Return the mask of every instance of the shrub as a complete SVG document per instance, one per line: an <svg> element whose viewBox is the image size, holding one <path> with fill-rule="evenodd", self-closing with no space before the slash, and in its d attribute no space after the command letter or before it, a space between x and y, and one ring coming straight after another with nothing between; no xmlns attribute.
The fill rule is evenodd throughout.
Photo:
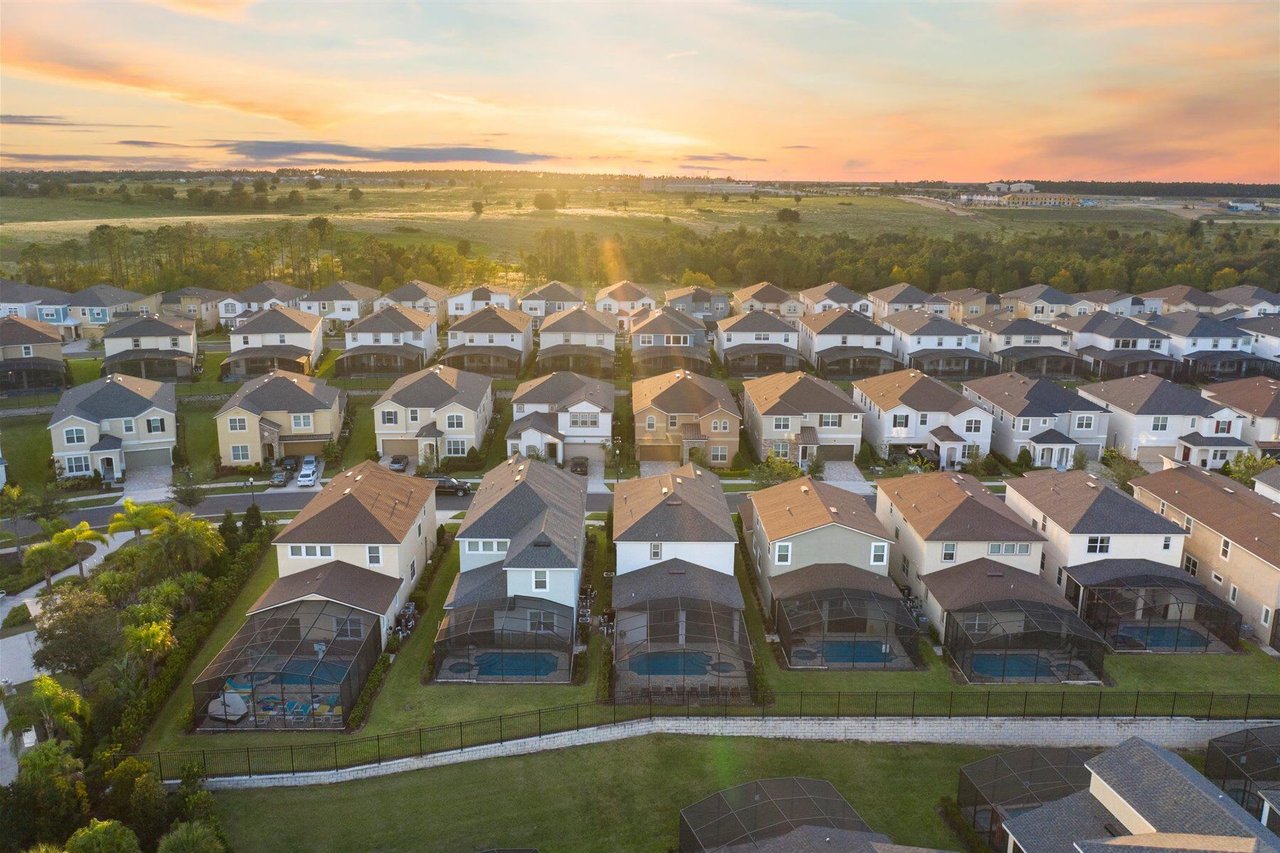
<svg viewBox="0 0 1280 853"><path fill-rule="evenodd" d="M1087 456L1084 450L1079 448L1074 452L1073 457L1072 468L1075 470L1085 470L1087 463Z"/></svg>
<svg viewBox="0 0 1280 853"><path fill-rule="evenodd" d="M133 831L119 822L111 820L103 821L92 819L89 825L78 830L70 837L65 846L66 853L139 853L140 849L139 840Z"/></svg>
<svg viewBox="0 0 1280 853"><path fill-rule="evenodd" d="M6 629L28 624L31 622L31 616L28 608L26 604L17 604L5 617L1 626Z"/></svg>
<svg viewBox="0 0 1280 853"><path fill-rule="evenodd" d="M557 201L554 195L549 192L538 192L533 199L533 204L536 209L541 210L554 210L557 206Z"/></svg>
<svg viewBox="0 0 1280 853"><path fill-rule="evenodd" d="M391 657L385 652L380 655L367 680L354 706L348 719L348 730L358 729L363 723L391 665Z"/></svg>
<svg viewBox="0 0 1280 853"><path fill-rule="evenodd" d="M390 655L398 654L402 643L400 635L397 633L392 633L389 637L386 643L385 651Z"/></svg>
<svg viewBox="0 0 1280 853"><path fill-rule="evenodd" d="M1029 448L1024 445L1019 451L1013 465L1016 471L1023 472L1030 470L1035 466L1034 459Z"/></svg>
<svg viewBox="0 0 1280 853"><path fill-rule="evenodd" d="M943 796L939 802L938 809L945 822L962 842L966 851L970 853L988 853L989 848L984 840L965 818L956 800L948 796Z"/></svg>
<svg viewBox="0 0 1280 853"><path fill-rule="evenodd" d="M794 223L800 221L800 212L792 208L781 208L776 213L776 218L778 222L787 223Z"/></svg>
<svg viewBox="0 0 1280 853"><path fill-rule="evenodd" d="M816 480L822 480L825 472L825 461L820 457L815 456L810 462L807 474Z"/></svg>

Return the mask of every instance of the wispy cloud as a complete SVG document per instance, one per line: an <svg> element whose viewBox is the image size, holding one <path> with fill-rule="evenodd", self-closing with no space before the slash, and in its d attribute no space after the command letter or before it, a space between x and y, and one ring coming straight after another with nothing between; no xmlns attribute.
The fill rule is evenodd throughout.
<svg viewBox="0 0 1280 853"><path fill-rule="evenodd" d="M712 172L726 172L731 171L726 168L707 166L685 164L678 167L679 169L687 171Z"/></svg>
<svg viewBox="0 0 1280 853"><path fill-rule="evenodd" d="M767 162L765 158L751 157L722 152L711 154L703 154L687 155L681 158L684 162L693 163L716 162Z"/></svg>
<svg viewBox="0 0 1280 853"><path fill-rule="evenodd" d="M84 122L71 120L65 116L55 115L34 115L0 114L0 125L17 125L51 127L86 128L166 128L168 125L92 122Z"/></svg>
<svg viewBox="0 0 1280 853"><path fill-rule="evenodd" d="M802 144L797 144L795 145L790 145L782 146L782 150L815 150L815 146Z"/></svg>
<svg viewBox="0 0 1280 853"><path fill-rule="evenodd" d="M684 51L679 51L667 53L663 58L668 61L696 56L700 53L696 50L682 50Z"/></svg>
<svg viewBox="0 0 1280 853"><path fill-rule="evenodd" d="M416 164L463 163L483 163L509 165L528 165L556 159L553 155L527 152L506 148L463 146L421 146L365 147L331 142L253 140L216 141L209 146L223 149L232 155L258 163L263 163L307 157L333 162L352 161Z"/></svg>

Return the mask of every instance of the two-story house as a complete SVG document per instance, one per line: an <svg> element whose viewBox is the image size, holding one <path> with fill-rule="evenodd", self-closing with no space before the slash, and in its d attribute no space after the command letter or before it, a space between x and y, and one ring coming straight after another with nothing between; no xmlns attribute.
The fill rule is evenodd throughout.
<svg viewBox="0 0 1280 853"><path fill-rule="evenodd" d="M1109 414L1102 405L1085 399L1075 392L1047 379L1032 379L1017 373L1003 373L965 382L962 387L964 397L975 402L994 416L991 449L1011 460L1016 459L1024 448L1030 453L1034 465L1063 469L1074 464L1078 452L1087 460L1098 460L1107 442Z"/></svg>
<svg viewBox="0 0 1280 853"><path fill-rule="evenodd" d="M397 379L376 401L372 409L377 449L380 455L406 455L415 463L425 463L432 469L442 458L466 456L469 451L480 448L493 413L492 381L488 376L462 371L443 365L435 365L424 370Z"/></svg>
<svg viewBox="0 0 1280 853"><path fill-rule="evenodd" d="M218 304L220 321L230 331L238 327L242 322L264 310L277 306L297 308L301 299L307 295L304 290L273 280L264 280L240 292L232 294L220 300Z"/></svg>
<svg viewBox="0 0 1280 853"><path fill-rule="evenodd" d="M1238 285L1233 287L1215 291L1213 295L1224 302L1224 314L1236 311L1242 312L1240 316L1249 318L1280 314L1280 293L1253 285Z"/></svg>
<svg viewBox="0 0 1280 853"><path fill-rule="evenodd" d="M164 381L192 378L197 360L197 334L196 321L181 317L167 317L151 315L141 315L114 321L102 333L104 356L101 368L102 375L119 373Z"/></svg>
<svg viewBox="0 0 1280 853"><path fill-rule="evenodd" d="M1001 300L994 294L971 287L940 292L935 295L947 304L947 318L957 323L964 323L969 320L999 309Z"/></svg>
<svg viewBox="0 0 1280 853"><path fill-rule="evenodd" d="M391 305L397 305L433 315L439 320L447 317L447 307L448 291L442 287L415 279L407 282L374 300L374 311L381 310Z"/></svg>
<svg viewBox="0 0 1280 853"><path fill-rule="evenodd" d="M346 392L328 385L325 380L290 372L273 371L246 382L223 404L214 417L222 466L233 467L271 463L288 456L320 455L329 441L337 441L346 412Z"/></svg>
<svg viewBox="0 0 1280 853"><path fill-rule="evenodd" d="M533 318L535 330L541 325L542 319L571 308L586 305L584 296L579 290L559 281L553 280L530 291L519 298L519 310Z"/></svg>
<svg viewBox="0 0 1280 853"><path fill-rule="evenodd" d="M1162 456L1192 465L1217 469L1238 453L1251 451L1241 436L1245 417L1231 408L1202 397L1193 390L1157 376L1145 374L1081 386L1077 392L1087 400L1100 404L1108 410L1108 446L1144 465L1158 467Z"/></svg>
<svg viewBox="0 0 1280 853"><path fill-rule="evenodd" d="M176 392L174 384L122 375L110 375L69 389L64 392L49 421L54 462L61 475L71 477L91 476L97 471L108 483L141 468L170 467L176 440Z"/></svg>
<svg viewBox="0 0 1280 853"><path fill-rule="evenodd" d="M70 295L57 289L31 285L7 279L0 278L0 317L16 316L39 321L56 327L65 341L75 340L80 337L80 320L77 313L72 311L69 303Z"/></svg>
<svg viewBox="0 0 1280 853"><path fill-rule="evenodd" d="M1267 359L1273 363L1280 363L1280 315L1267 315L1259 317L1233 320L1237 327L1246 332L1252 337L1251 351L1256 356Z"/></svg>
<svg viewBox="0 0 1280 853"><path fill-rule="evenodd" d="M1141 296L1114 289L1100 289L1080 293L1077 297L1088 302L1090 313L1105 311L1119 317L1138 316L1150 313L1159 313L1164 300L1158 298L1145 299Z"/></svg>
<svg viewBox="0 0 1280 853"><path fill-rule="evenodd" d="M1267 377L1252 377L1217 383L1201 389L1201 394L1215 404L1228 407L1245 417L1241 430L1241 438L1266 456L1280 456L1280 380Z"/></svg>
<svg viewBox="0 0 1280 853"><path fill-rule="evenodd" d="M404 375L421 369L428 363L438 346L437 320L434 315L395 303L391 303L372 314L349 325L345 332L346 349L336 358L335 370L338 376Z"/></svg>
<svg viewBox="0 0 1280 853"><path fill-rule="evenodd" d="M823 376L829 378L857 378L885 373L901 366L893 352L894 337L889 331L873 322L863 313L841 308L803 316L800 320L798 330L801 356Z"/></svg>
<svg viewBox="0 0 1280 853"><path fill-rule="evenodd" d="M734 315L717 322L714 345L715 351L724 367L731 373L739 375L752 375L797 369L800 365L799 334L791 324L776 314L762 310L753 310L748 313Z"/></svg>
<svg viewBox="0 0 1280 853"><path fill-rule="evenodd" d="M1148 316L1145 325L1169 337L1169 354L1182 362L1182 375L1190 382L1214 381L1240 376L1264 374L1280 375L1280 364L1251 353L1253 339L1249 332L1212 315L1187 311Z"/></svg>
<svg viewBox="0 0 1280 853"><path fill-rule="evenodd" d="M72 316L78 321L81 336L93 340L100 340L104 331L112 322L125 316L140 314L158 314L160 305L160 293L145 295L104 283L95 285L67 296L67 305Z"/></svg>
<svg viewBox="0 0 1280 853"><path fill-rule="evenodd" d="M709 335L704 321L683 311L670 303L637 319L632 327L630 337L633 369L636 376L645 376L677 369L689 369L710 374L711 363Z"/></svg>
<svg viewBox="0 0 1280 853"><path fill-rule="evenodd" d="M498 682L570 682L585 542L584 521L586 510L585 480L548 463L530 460L516 455L486 473L456 535L461 568L444 602L445 613L435 643L436 679L443 681Z"/></svg>
<svg viewBox="0 0 1280 853"><path fill-rule="evenodd" d="M733 291L731 298L731 307L734 314L747 314L753 312L767 312L785 320L793 326L797 319L805 313L805 303L795 294L769 282L765 281Z"/></svg>
<svg viewBox="0 0 1280 853"><path fill-rule="evenodd" d="M1208 293L1196 287L1184 285L1175 285L1149 291L1139 295L1146 299L1160 301L1160 313L1171 313L1187 311L1198 313L1215 314L1227 309L1226 303L1216 295Z"/></svg>
<svg viewBox="0 0 1280 853"><path fill-rule="evenodd" d="M194 322L198 331L205 331L217 327L220 322L219 303L230 295L226 292L202 287L192 286L164 292L161 298L160 312L162 316L184 318Z"/></svg>
<svg viewBox="0 0 1280 853"><path fill-rule="evenodd" d="M1280 510L1265 497L1222 475L1186 466L1175 466L1131 481L1135 498L1148 508L1182 526L1188 534L1184 544L1183 569L1230 604L1253 629L1254 637L1280 652L1280 518Z"/></svg>
<svg viewBox="0 0 1280 853"><path fill-rule="evenodd" d="M745 604L734 571L737 534L719 478L691 463L660 475L621 481L616 488L613 501L614 540L617 558L612 601L616 613L614 639L615 696L683 701L690 697L742 697L749 694L752 656L743 615Z"/></svg>
<svg viewBox="0 0 1280 853"><path fill-rule="evenodd" d="M612 383L562 370L520 384L513 395L513 421L505 436L509 453L541 458L563 465L570 456L581 456L604 460L603 444L612 443L612 419L616 400Z"/></svg>
<svg viewBox="0 0 1280 853"><path fill-rule="evenodd" d="M1024 317L1046 321L1059 315L1075 316L1089 313L1092 309L1091 303L1079 295L1070 295L1050 285L1040 284L1020 288L1001 294L1000 301L1001 307L1019 317Z"/></svg>
<svg viewBox="0 0 1280 853"><path fill-rule="evenodd" d="M515 295L506 290L484 286L480 286L460 293L450 295L448 299L448 315L451 323L461 318L491 307L512 310L515 303Z"/></svg>
<svg viewBox="0 0 1280 853"><path fill-rule="evenodd" d="M996 362L981 351L979 332L923 310L894 312L883 319L882 323L893 336L894 354L898 361L915 369L928 372L934 375L959 378L985 375L997 369Z"/></svg>
<svg viewBox="0 0 1280 853"><path fill-rule="evenodd" d="M1179 372L1179 360L1170 355L1168 336L1130 317L1120 317L1105 311L1097 311L1086 315L1059 317L1050 321L1051 326L1072 335L1072 351L1086 363L1093 375L1103 379L1148 374L1172 377Z"/></svg>
<svg viewBox="0 0 1280 853"><path fill-rule="evenodd" d="M537 365L539 371L571 370L598 376L609 376L613 374L616 351L616 328L613 316L582 304L575 307L563 309L543 319L540 326Z"/></svg>
<svg viewBox="0 0 1280 853"><path fill-rule="evenodd" d="M871 299L835 281L801 291L798 295L806 314L815 314L842 309L869 317L871 313Z"/></svg>
<svg viewBox="0 0 1280 853"><path fill-rule="evenodd" d="M324 320L327 330L333 332L341 332L349 325L372 311L374 303L380 296L380 292L375 289L346 280L339 280L319 290L301 297L298 303L300 310L319 316Z"/></svg>
<svg viewBox="0 0 1280 853"><path fill-rule="evenodd" d="M892 539L865 498L829 484L804 477L751 493L740 506L744 535L765 610L770 615L791 668L865 669L910 668L917 657L918 629L896 585L887 577Z"/></svg>
<svg viewBox="0 0 1280 853"><path fill-rule="evenodd" d="M0 392L7 393L62 389L70 384L69 368L63 359L61 350L62 338L58 329L52 325L15 314L0 317Z"/></svg>
<svg viewBox="0 0 1280 853"><path fill-rule="evenodd" d="M696 286L690 286L667 291L665 304L676 311L698 320L705 324L711 324L729 315L731 308L731 299L729 294L719 291Z"/></svg>
<svg viewBox="0 0 1280 853"><path fill-rule="evenodd" d="M447 347L441 358L442 363L464 370L480 372L493 376L516 376L533 351L533 321L529 315L501 307L491 305L454 321L448 330Z"/></svg>
<svg viewBox="0 0 1280 853"><path fill-rule="evenodd" d="M637 380L631 385L637 461L653 461L688 462L690 450L699 449L710 467L728 468L739 450L739 435L742 419L737 403L725 383L687 370L675 371Z"/></svg>
<svg viewBox="0 0 1280 853"><path fill-rule="evenodd" d="M923 311L930 297L928 293L912 284L902 282L872 291L866 295L872 306L872 319L881 323L886 317L899 312L912 310Z"/></svg>
<svg viewBox="0 0 1280 853"><path fill-rule="evenodd" d="M229 336L230 352L221 364L221 377L224 381L243 379L264 374L278 369L309 375L318 362L323 346L323 320L316 315L280 305L276 305L241 320Z"/></svg>
<svg viewBox="0 0 1280 853"><path fill-rule="evenodd" d="M597 291L595 298L595 309L615 316L619 330L630 330L634 321L646 312L655 310L658 305L657 300L643 288L630 281L624 280Z"/></svg>
<svg viewBox="0 0 1280 853"><path fill-rule="evenodd" d="M775 374L745 381L743 393L743 411L746 429L759 459L771 455L794 462L803 470L807 470L813 459L852 460L858 452L862 435L862 412L847 395L830 382L801 372Z"/></svg>
<svg viewBox="0 0 1280 853"><path fill-rule="evenodd" d="M994 360L1002 370L1020 372L1028 375L1070 378L1086 371L1087 367L1071 350L1072 334L1033 319L1015 316L1012 312L1001 311L986 314L965 321L965 325L979 332L981 351Z"/></svg>
<svg viewBox="0 0 1280 853"><path fill-rule="evenodd" d="M944 469L954 469L991 451L992 415L975 402L966 398L945 384L914 370L903 370L856 381L853 386L853 401L863 408L863 441L868 442L881 457L892 458L899 455L917 456Z"/></svg>

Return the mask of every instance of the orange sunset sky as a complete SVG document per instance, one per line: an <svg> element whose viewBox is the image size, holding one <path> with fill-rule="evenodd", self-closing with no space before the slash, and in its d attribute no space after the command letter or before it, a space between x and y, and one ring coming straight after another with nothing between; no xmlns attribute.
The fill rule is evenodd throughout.
<svg viewBox="0 0 1280 853"><path fill-rule="evenodd" d="M362 169L466 167L831 180L1046 178L1280 182L1280 2L1094 2L1084 1L787 3L725 2L591 2L374 3L177 0L82 2L4 0L0 5L0 163L5 168L252 168L341 166Z"/></svg>

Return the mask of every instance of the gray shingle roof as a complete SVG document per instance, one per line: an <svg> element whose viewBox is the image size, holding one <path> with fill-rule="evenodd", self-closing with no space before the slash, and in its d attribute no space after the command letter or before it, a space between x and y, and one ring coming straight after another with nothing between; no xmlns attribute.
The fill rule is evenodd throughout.
<svg viewBox="0 0 1280 853"><path fill-rule="evenodd" d="M753 310L744 314L736 315L719 320L717 324L721 332L766 332L777 333L794 332L793 328L785 321L770 312L759 310Z"/></svg>
<svg viewBox="0 0 1280 853"><path fill-rule="evenodd" d="M340 280L304 297L308 301L337 301L342 300L371 301L381 295L378 290L346 280Z"/></svg>
<svg viewBox="0 0 1280 853"><path fill-rule="evenodd" d="M307 295L305 291L275 280L264 280L236 294L231 294L236 300L242 303L264 303L270 300L275 299L286 303L303 298Z"/></svg>
<svg viewBox="0 0 1280 853"><path fill-rule="evenodd" d="M614 541L712 542L737 542L737 535L719 478L690 463L670 473L619 482L614 493Z"/></svg>
<svg viewBox="0 0 1280 853"><path fill-rule="evenodd" d="M382 574L341 561L331 561L320 566L278 578L247 611L249 615L311 596L338 602L372 614L383 615L390 608L401 585L401 579Z"/></svg>
<svg viewBox="0 0 1280 853"><path fill-rule="evenodd" d="M1188 587L1199 587L1198 583L1185 572L1181 568L1145 559L1134 558L1124 559L1117 558L1092 561L1066 567L1064 571L1082 586L1091 586L1110 583L1130 578L1157 577L1183 581Z"/></svg>
<svg viewBox="0 0 1280 853"><path fill-rule="evenodd" d="M136 417L152 407L168 412L176 412L176 385L120 374L111 374L97 380L67 389L59 400L50 420L51 425L71 416L75 416L97 422L114 418Z"/></svg>
<svg viewBox="0 0 1280 853"><path fill-rule="evenodd" d="M487 376L463 371L444 365L436 365L395 380L389 389L380 396L375 405L392 402L408 408L438 409L452 402L456 402L465 408L473 411L477 409L492 387L492 380Z"/></svg>
<svg viewBox="0 0 1280 853"><path fill-rule="evenodd" d="M652 298L648 292L635 283L624 279L597 292L596 297L597 301L608 299L615 301L639 301L646 298Z"/></svg>
<svg viewBox="0 0 1280 853"><path fill-rule="evenodd" d="M267 411L282 411L291 413L314 412L331 408L343 392L328 385L324 380L286 371L272 371L243 384L220 408L216 416L237 408L242 408L257 414Z"/></svg>
<svg viewBox="0 0 1280 853"><path fill-rule="evenodd" d="M435 317L429 313L397 304L392 304L368 316L353 323L345 329L349 333L399 333L428 330L435 321Z"/></svg>
<svg viewBox="0 0 1280 853"><path fill-rule="evenodd" d="M194 321L183 318L170 318L147 315L121 319L113 322L105 329L103 335L107 338L124 338L144 336L181 336L190 335L195 329Z"/></svg>
<svg viewBox="0 0 1280 853"><path fill-rule="evenodd" d="M1106 311L1099 311L1091 314L1057 318L1052 322L1055 327L1073 332L1090 333L1113 339L1163 339L1168 337L1158 330L1128 317L1121 317Z"/></svg>
<svg viewBox="0 0 1280 853"><path fill-rule="evenodd" d="M385 294L390 299L397 302L417 302L423 299L428 299L435 302L439 302L448 299L448 293L443 287L418 280L411 280Z"/></svg>
<svg viewBox="0 0 1280 853"><path fill-rule="evenodd" d="M1074 610L1059 590L1039 576L986 558L980 558L920 576L921 580L942 608L947 611L959 611L979 605L1008 600L1028 601L1042 603L1074 614Z"/></svg>
<svg viewBox="0 0 1280 853"><path fill-rule="evenodd" d="M637 570L620 574L613 580L612 601L615 610L624 610L653 600L680 596L709 601L740 610L744 608L744 600L736 577L679 559L670 559Z"/></svg>
<svg viewBox="0 0 1280 853"><path fill-rule="evenodd" d="M70 295L62 291L42 286L36 286L12 280L0 278L0 302L7 303L42 303L52 305L69 304Z"/></svg>
<svg viewBox="0 0 1280 853"><path fill-rule="evenodd" d="M1087 790L1083 790L1023 813L1014 815L1004 822L1005 830L1016 839L1018 848L1027 853L1076 853L1075 842L1086 839L1111 837L1110 827L1114 827L1127 835L1111 813Z"/></svg>
<svg viewBox="0 0 1280 853"><path fill-rule="evenodd" d="M1078 389L1080 393L1109 404L1112 408L1140 415L1190 415L1205 416L1210 415L1222 408L1221 404L1211 402L1184 386L1151 374L1141 374L1082 386Z"/></svg>
<svg viewBox="0 0 1280 853"><path fill-rule="evenodd" d="M1010 372L963 382L964 387L1001 409L1015 416L1036 417L1053 417L1066 412L1089 412L1106 411L1103 407L1056 383L1042 378L1033 380L1015 372Z"/></svg>
<svg viewBox="0 0 1280 853"><path fill-rule="evenodd" d="M585 400L597 405L604 411L613 411L615 399L614 386L608 382L567 371L558 371L548 375L527 381L518 386L512 399L513 403L542 404L565 408Z"/></svg>
<svg viewBox="0 0 1280 853"><path fill-rule="evenodd" d="M922 310L910 310L888 315L881 320L885 325L908 334L926 336L957 336L966 337L973 333L970 329L943 317Z"/></svg>
<svg viewBox="0 0 1280 853"><path fill-rule="evenodd" d="M1192 311L1183 311L1160 315L1152 315L1146 322L1147 326L1167 334L1182 337L1248 337L1248 332L1217 318Z"/></svg>
<svg viewBox="0 0 1280 853"><path fill-rule="evenodd" d="M856 292L841 283L832 281L824 284L809 288L800 292L800 296L814 303L829 300L845 305L857 303L865 298L862 294Z"/></svg>
<svg viewBox="0 0 1280 853"><path fill-rule="evenodd" d="M539 412L534 412L512 421L504 437L508 439L518 438L524 431L531 429L564 442L564 437L558 427L558 420L554 414Z"/></svg>
<svg viewBox="0 0 1280 853"><path fill-rule="evenodd" d="M557 302L565 302L584 301L582 293L562 282L553 280L530 291L523 296L521 300L537 300Z"/></svg>
<svg viewBox="0 0 1280 853"><path fill-rule="evenodd" d="M1139 295L1145 298L1162 298L1168 306L1186 303L1202 307L1210 307L1214 308L1223 306L1224 302L1216 296L1205 292L1195 287L1184 285L1176 285L1149 291Z"/></svg>
<svg viewBox="0 0 1280 853"><path fill-rule="evenodd" d="M196 286L192 286L164 292L161 300L162 304L171 305L177 304L184 298L198 298L203 302L216 302L226 298L231 295L229 292Z"/></svg>
<svg viewBox="0 0 1280 853"><path fill-rule="evenodd" d="M9 346L27 344L39 344L58 343L62 340L58 328L46 323L14 315L0 318L0 345Z"/></svg>
<svg viewBox="0 0 1280 853"><path fill-rule="evenodd" d="M700 321L668 305L659 308L633 324L632 337L642 334L672 334L705 335L705 325Z"/></svg>
<svg viewBox="0 0 1280 853"><path fill-rule="evenodd" d="M770 282L764 281L733 291L732 298L739 303L754 300L764 304L780 304L795 298L794 294Z"/></svg>
<svg viewBox="0 0 1280 853"><path fill-rule="evenodd" d="M486 474L477 490L472 504L457 534L457 538L508 539L510 543L503 565L518 568L549 568L580 567L584 535L584 518L586 511L585 480L548 463L533 461L516 454Z"/></svg>
<svg viewBox="0 0 1280 853"><path fill-rule="evenodd" d="M990 312L984 315L964 321L968 326L1003 335L1038 335L1056 337L1063 337L1063 331L1029 318L1015 316L1006 312Z"/></svg>
<svg viewBox="0 0 1280 853"><path fill-rule="evenodd" d="M553 313L544 319L540 327L540 332L569 333L614 334L616 327L616 322L613 316L582 304Z"/></svg>
<svg viewBox="0 0 1280 853"><path fill-rule="evenodd" d="M489 305L458 320L450 327L450 331L484 333L491 332L512 333L522 333L532 325L532 318L524 313L494 305Z"/></svg>
<svg viewBox="0 0 1280 853"><path fill-rule="evenodd" d="M253 334L266 334L310 332L317 328L324 321L319 316L282 305L275 305L269 308L258 311L235 328L235 335Z"/></svg>
<svg viewBox="0 0 1280 853"><path fill-rule="evenodd" d="M143 294L127 290L108 284L98 284L69 295L67 304L74 307L112 307L123 304L134 302L146 298Z"/></svg>
<svg viewBox="0 0 1280 853"><path fill-rule="evenodd" d="M1039 284L1016 289L1005 293L1003 297L1028 302L1042 301L1048 304L1066 306L1082 301L1081 297L1069 295L1054 287L1046 284Z"/></svg>
<svg viewBox="0 0 1280 853"><path fill-rule="evenodd" d="M501 560L461 572L456 576L446 598L445 608L454 608L486 601L493 601L507 598L507 581Z"/></svg>
<svg viewBox="0 0 1280 853"><path fill-rule="evenodd" d="M1075 534L1121 534L1185 535L1185 531L1171 520L1155 513L1111 484L1083 470L1062 472L1046 470L1033 472L1006 481L1008 490L1015 492L1067 532Z"/></svg>
<svg viewBox="0 0 1280 853"><path fill-rule="evenodd" d="M881 301L887 304L923 304L928 300L929 294L917 287L908 283L903 282L872 291L868 294L869 298Z"/></svg>

